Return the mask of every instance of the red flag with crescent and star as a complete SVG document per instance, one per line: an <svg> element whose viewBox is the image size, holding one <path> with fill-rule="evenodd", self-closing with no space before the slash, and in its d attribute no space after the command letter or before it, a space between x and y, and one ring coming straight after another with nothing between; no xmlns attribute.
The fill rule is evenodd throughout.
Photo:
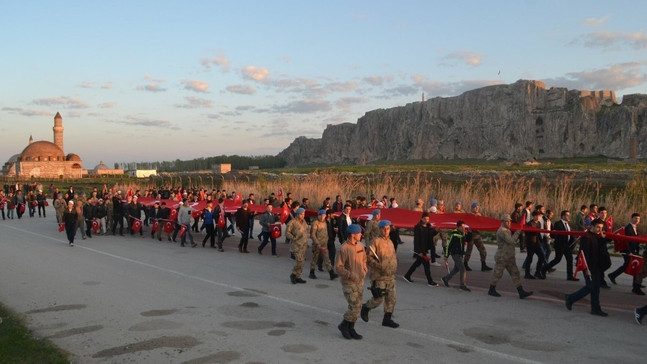
<svg viewBox="0 0 647 364"><path fill-rule="evenodd" d="M134 219L134 221L132 227L132 228L134 232L139 232L141 230L142 226L142 221L139 219Z"/></svg>
<svg viewBox="0 0 647 364"><path fill-rule="evenodd" d="M151 228L152 232L157 232L159 229L159 220L155 219L153 222L153 223Z"/></svg>
<svg viewBox="0 0 647 364"><path fill-rule="evenodd" d="M644 258L640 256L632 254L630 254L629 257L630 259L625 270L625 273L635 277L640 273L644 264Z"/></svg>
<svg viewBox="0 0 647 364"><path fill-rule="evenodd" d="M100 227L98 222L97 220L93 220L92 223L92 229L95 234L99 231L99 227Z"/></svg>
<svg viewBox="0 0 647 364"><path fill-rule="evenodd" d="M574 278L577 278L577 273L580 271L587 272L589 268L585 257L582 251L580 251L578 255L574 272Z"/></svg>
<svg viewBox="0 0 647 364"><path fill-rule="evenodd" d="M178 234L181 239L185 234L187 230L187 229L186 225L182 225L180 229L179 234Z"/></svg>
<svg viewBox="0 0 647 364"><path fill-rule="evenodd" d="M280 237L282 232L281 225L280 223L270 224L270 232L272 237L276 239Z"/></svg>
<svg viewBox="0 0 647 364"><path fill-rule="evenodd" d="M164 232L166 232L168 234L172 233L174 230L173 222L171 221L166 221L164 224Z"/></svg>
<svg viewBox="0 0 647 364"><path fill-rule="evenodd" d="M65 228L65 223L63 222L61 223L60 223L58 228L58 232L62 232Z"/></svg>

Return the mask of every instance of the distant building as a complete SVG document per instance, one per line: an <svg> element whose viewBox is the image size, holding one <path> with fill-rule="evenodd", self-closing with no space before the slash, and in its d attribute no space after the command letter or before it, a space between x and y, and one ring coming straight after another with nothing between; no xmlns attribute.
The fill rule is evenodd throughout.
<svg viewBox="0 0 647 364"><path fill-rule="evenodd" d="M82 159L76 154L70 153L65 156L63 146L63 128L61 115L57 112L54 118L53 136L54 142L44 141L38 141L34 142L32 137L29 138L28 146L24 148L22 152L11 157L4 165L1 172L6 176L28 178L32 177L43 178L81 178L83 174Z"/></svg>
<svg viewBox="0 0 647 364"><path fill-rule="evenodd" d="M220 174L231 172L231 164L216 164L212 166L212 169L213 173Z"/></svg>
<svg viewBox="0 0 647 364"><path fill-rule="evenodd" d="M130 177L141 178L146 178L152 176L156 176L158 172L154 169L138 169L133 171L129 171L128 173Z"/></svg>
<svg viewBox="0 0 647 364"><path fill-rule="evenodd" d="M110 168L101 161L100 162L94 169L88 171L90 176L96 176L117 175L123 175L125 170L121 169L112 169Z"/></svg>

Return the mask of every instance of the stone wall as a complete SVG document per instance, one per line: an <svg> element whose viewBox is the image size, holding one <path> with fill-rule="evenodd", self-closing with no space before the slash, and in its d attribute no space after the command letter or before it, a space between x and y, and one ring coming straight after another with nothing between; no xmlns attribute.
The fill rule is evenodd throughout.
<svg viewBox="0 0 647 364"><path fill-rule="evenodd" d="M647 156L647 95L626 95L621 105L617 104L614 91L585 91L556 88L546 89L544 82L521 80L512 84L490 86L466 92L459 96L444 98L438 97L389 109L379 109L368 112L354 124L348 123L327 126L321 138L315 139L300 137L279 154L291 166L318 164L351 164L363 162L429 159L496 159L517 160L597 156L627 158L632 155L631 146L639 159Z"/></svg>

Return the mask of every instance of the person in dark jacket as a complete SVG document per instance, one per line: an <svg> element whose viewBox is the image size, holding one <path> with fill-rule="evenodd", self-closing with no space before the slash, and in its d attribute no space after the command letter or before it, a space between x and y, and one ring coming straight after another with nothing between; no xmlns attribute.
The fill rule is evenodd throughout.
<svg viewBox="0 0 647 364"><path fill-rule="evenodd" d="M69 242L69 246L74 247L74 240L76 232L78 215L76 209L74 205L74 201L70 200L68 203L68 207L65 210L63 214L63 222L65 225L65 229L67 237Z"/></svg>
<svg viewBox="0 0 647 364"><path fill-rule="evenodd" d="M432 249L433 243L433 237L437 234L437 230L433 228L429 222L429 213L425 211L422 213L421 220L414 226L414 258L416 259L409 269L403 277L405 281L412 283L411 274L422 264L427 280L427 285L434 287L439 285L431 278L430 267L429 261L432 259L426 254Z"/></svg>
<svg viewBox="0 0 647 364"><path fill-rule="evenodd" d="M630 260L630 254L639 255L639 244L635 242L628 242L626 249L622 250L623 264L613 272L607 275L613 284L616 284L616 278L625 271ZM641 217L639 213L633 213L631 216L631 222L625 226L624 232L626 236L637 236L637 226L640 222ZM641 290L640 284L637 284L634 276L632 292L638 295L642 295L646 294Z"/></svg>
<svg viewBox="0 0 647 364"><path fill-rule="evenodd" d="M116 195L112 199L113 208L112 225L112 235L115 235L117 225L119 225L119 234L123 237L123 227L124 211L124 207L122 201L122 194L119 190Z"/></svg>
<svg viewBox="0 0 647 364"><path fill-rule="evenodd" d="M463 220L459 220L457 223L457 228L450 232L450 239L445 249L444 258L447 267L449 257L451 256L454 262L454 267L447 275L441 278L443 284L447 287L449 287L449 282L456 273L460 273L460 284L459 288L464 291L470 292L470 289L466 285L466 272L463 257L465 253L465 229Z"/></svg>
<svg viewBox="0 0 647 364"><path fill-rule="evenodd" d="M352 220L350 216L350 211L351 213L352 208L350 204L346 204L343 208L342 212L337 219L338 236L340 244L342 244L348 240L349 236L348 232L348 226L352 225Z"/></svg>
<svg viewBox="0 0 647 364"><path fill-rule="evenodd" d="M601 309L599 297L600 285L604 272L611 264L606 244L608 240L605 237L603 229L605 225L604 221L596 218L591 223L589 228L580 239L580 250L583 255L588 267L584 272L584 277L586 282L585 286L573 293L565 295L565 305L568 310L572 309L573 304L590 293L591 314L601 316L608 316L608 314Z"/></svg>
<svg viewBox="0 0 647 364"><path fill-rule="evenodd" d="M92 238L92 224L96 216L96 208L92 203L88 202L86 202L83 206L82 208L85 221L86 231L86 236L90 238Z"/></svg>
<svg viewBox="0 0 647 364"><path fill-rule="evenodd" d="M250 253L247 249L248 242L249 238L250 218L250 212L248 208L248 201L244 200L242 205L237 211L235 215L235 221L237 230L241 233L241 238L239 244L239 252L244 253Z"/></svg>
<svg viewBox="0 0 647 364"><path fill-rule="evenodd" d="M206 230L206 234L202 242L202 247L205 247L207 240L210 240L210 248L215 248L215 225L213 205L212 201L208 201L206 207L203 211L203 225Z"/></svg>

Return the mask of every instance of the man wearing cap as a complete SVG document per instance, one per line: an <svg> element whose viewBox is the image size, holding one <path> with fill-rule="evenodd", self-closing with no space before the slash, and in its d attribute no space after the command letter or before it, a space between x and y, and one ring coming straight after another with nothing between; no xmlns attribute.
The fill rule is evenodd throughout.
<svg viewBox="0 0 647 364"><path fill-rule="evenodd" d="M500 297L500 295L496 290L496 285L502 276L504 268L508 271L518 292L520 300L529 296L534 292L525 292L521 284L520 275L515 258L515 244L522 230L518 230L513 235L510 230L512 220L509 214L503 214L501 217L502 223L496 234L498 248L495 254L495 265L489 289L488 294L495 297Z"/></svg>
<svg viewBox="0 0 647 364"><path fill-rule="evenodd" d="M348 239L343 243L337 256L336 269L341 278L341 282L344 295L348 303L348 308L343 317L343 321L337 326L345 339L362 339L362 336L357 333L354 328L356 321L360 314L363 301L363 291L364 279L367 272L367 263L366 252L363 246L359 243L361 239L361 227L356 224L350 224L347 229Z"/></svg>
<svg viewBox="0 0 647 364"><path fill-rule="evenodd" d="M311 261L309 278L313 279L317 279L315 272L315 267L320 256L322 257L330 276L330 279L333 280L339 276L334 271L327 251L328 237L327 224L325 220L326 216L326 210L322 209L319 210L317 220L312 225L310 231L310 237L312 241L312 250L313 256Z"/></svg>
<svg viewBox="0 0 647 364"><path fill-rule="evenodd" d="M479 251L481 263L481 271L489 271L493 269L488 266L485 261L487 254L486 250L484 246L483 241L481 237L480 231L476 230L471 230L466 236L466 241L468 242L465 253L464 258L465 269L468 271L472 271L468 264L474 246L476 245L478 251ZM471 213L476 216L481 216L480 210L480 206L478 202L473 202L470 207L471 207Z"/></svg>
<svg viewBox="0 0 647 364"><path fill-rule="evenodd" d="M288 224L286 230L286 238L290 239L290 252L295 256L295 263L290 278L291 284L302 283L307 283L301 277L304 264L309 234L308 226L304 219L305 215L305 210L302 208L298 208L295 212L295 217Z"/></svg>
<svg viewBox="0 0 647 364"><path fill-rule="evenodd" d="M377 307L384 301L384 314L382 326L396 328L400 326L392 320L392 315L396 301L395 276L397 269L397 258L395 250L392 243L389 238L391 222L388 220L381 220L378 225L380 232L380 236L376 238L367 252L367 263L370 268L371 290L374 297L370 299L362 306L360 315L363 321L368 322L369 318L369 311Z"/></svg>
<svg viewBox="0 0 647 364"><path fill-rule="evenodd" d="M372 213L372 219L367 223L365 232L364 237L365 244L367 249L370 247L375 239L380 236L380 230L378 226L380 221L381 213L380 209L374 209Z"/></svg>

